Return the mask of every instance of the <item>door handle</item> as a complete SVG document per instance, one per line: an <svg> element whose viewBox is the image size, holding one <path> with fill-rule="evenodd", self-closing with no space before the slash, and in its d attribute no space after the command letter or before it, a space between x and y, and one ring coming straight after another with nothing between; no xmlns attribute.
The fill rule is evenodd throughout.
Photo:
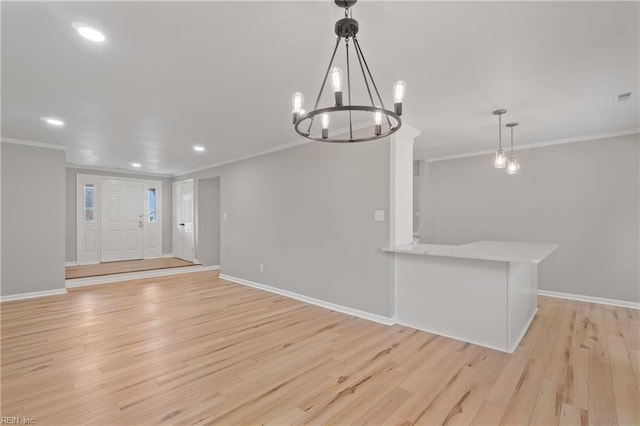
<svg viewBox="0 0 640 426"><path fill-rule="evenodd" d="M180 223L179 226L185 226L185 223Z"/></svg>

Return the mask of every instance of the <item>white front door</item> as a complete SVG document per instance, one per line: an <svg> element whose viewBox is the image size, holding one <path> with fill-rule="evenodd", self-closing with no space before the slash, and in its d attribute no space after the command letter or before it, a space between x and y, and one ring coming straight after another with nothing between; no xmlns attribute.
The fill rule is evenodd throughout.
<svg viewBox="0 0 640 426"><path fill-rule="evenodd" d="M194 184L193 179L174 183L173 192L174 208L173 223L173 233L174 257L190 261L195 261L194 250Z"/></svg>
<svg viewBox="0 0 640 426"><path fill-rule="evenodd" d="M144 185L142 181L110 179L101 179L101 199L102 203L101 226L101 262L112 261L142 259L144 254L144 235L143 231L144 221Z"/></svg>

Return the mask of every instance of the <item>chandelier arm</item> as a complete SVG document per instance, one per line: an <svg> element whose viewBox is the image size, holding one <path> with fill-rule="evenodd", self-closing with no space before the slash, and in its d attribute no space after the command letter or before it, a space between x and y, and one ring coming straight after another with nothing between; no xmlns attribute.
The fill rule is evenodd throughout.
<svg viewBox="0 0 640 426"><path fill-rule="evenodd" d="M356 47L355 51L358 58L359 63L363 76L363 77L369 97L371 101L371 105L375 108L375 103L372 95L368 81L364 68L359 50ZM355 43L356 38L354 36L354 45Z"/></svg>
<svg viewBox="0 0 640 426"><path fill-rule="evenodd" d="M348 38L345 38L346 52L347 79L348 97L348 103L350 108L352 106L351 101L351 93L350 74L349 47L349 43ZM353 140L352 114L351 109L349 109L349 122L350 136L350 140Z"/></svg>
<svg viewBox="0 0 640 426"><path fill-rule="evenodd" d="M357 49L359 49L366 69L369 76L372 84L380 102L381 108L386 109L383 102L376 84L374 80L371 72L369 68L365 57L359 44L358 40L354 38L354 43ZM388 116L387 117L387 121L390 128L392 127L391 122Z"/></svg>
<svg viewBox="0 0 640 426"><path fill-rule="evenodd" d="M336 44L333 52L328 66L317 98L314 106L313 110L317 110L327 79L337 51L341 40L339 36L336 41ZM313 122L313 117L312 117L309 124L307 131L308 135L311 131L311 129Z"/></svg>

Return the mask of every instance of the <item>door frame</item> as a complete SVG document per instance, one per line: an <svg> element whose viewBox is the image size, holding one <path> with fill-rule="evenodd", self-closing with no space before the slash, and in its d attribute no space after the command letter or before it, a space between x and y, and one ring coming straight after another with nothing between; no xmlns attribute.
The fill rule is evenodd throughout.
<svg viewBox="0 0 640 426"><path fill-rule="evenodd" d="M176 195L176 191L177 185L191 182L193 194L192 200L191 217L191 222L193 225L193 229L192 248L193 258L189 259L184 259L196 263L200 263L198 262L195 250L196 246L197 225L195 220L196 216L196 206L195 202L196 198L196 183L195 179L191 178L178 181L174 181L172 185L172 251L174 256L177 257L175 250L175 246L177 239L177 208L178 198Z"/></svg>
<svg viewBox="0 0 640 426"><path fill-rule="evenodd" d="M78 173L76 178L76 263L80 265L101 264L101 228L100 224L101 218L101 181L105 179L143 182L143 198L144 225L143 240L143 259L162 258L162 221L163 217L162 206L163 199L162 180L127 178L115 176L108 176ZM157 240L156 247L147 247L150 236L148 228L148 191L151 187L156 189L156 224L155 229ZM85 210L84 205L84 186L91 183L94 188L94 221L90 223L84 223Z"/></svg>

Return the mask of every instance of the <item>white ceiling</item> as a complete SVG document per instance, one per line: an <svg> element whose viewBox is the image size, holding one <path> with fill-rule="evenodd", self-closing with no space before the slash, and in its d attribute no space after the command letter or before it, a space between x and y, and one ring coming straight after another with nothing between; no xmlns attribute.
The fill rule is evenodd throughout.
<svg viewBox="0 0 640 426"><path fill-rule="evenodd" d="M315 97L335 41L332 25L344 13L331 2L2 2L2 137L64 145L69 163L108 168L128 168L131 161L141 162L143 172L177 174L244 157L301 141L291 126L291 93L300 90L306 95L306 109ZM359 40L384 99L391 105L391 85L400 78L407 82L404 122L422 132L416 145L417 156L433 158L496 149L498 124L491 111L497 108L509 109L504 121L518 121L516 144L531 144L639 129L639 2L446 2L359 2L352 10L360 25ZM71 25L80 20L105 32L106 43L94 44L79 37ZM56 116L67 122L64 128L53 128L40 121L41 116ZM623 104L614 102L618 93L633 92L631 100ZM197 154L190 148L196 143L206 146L205 154Z"/></svg>

